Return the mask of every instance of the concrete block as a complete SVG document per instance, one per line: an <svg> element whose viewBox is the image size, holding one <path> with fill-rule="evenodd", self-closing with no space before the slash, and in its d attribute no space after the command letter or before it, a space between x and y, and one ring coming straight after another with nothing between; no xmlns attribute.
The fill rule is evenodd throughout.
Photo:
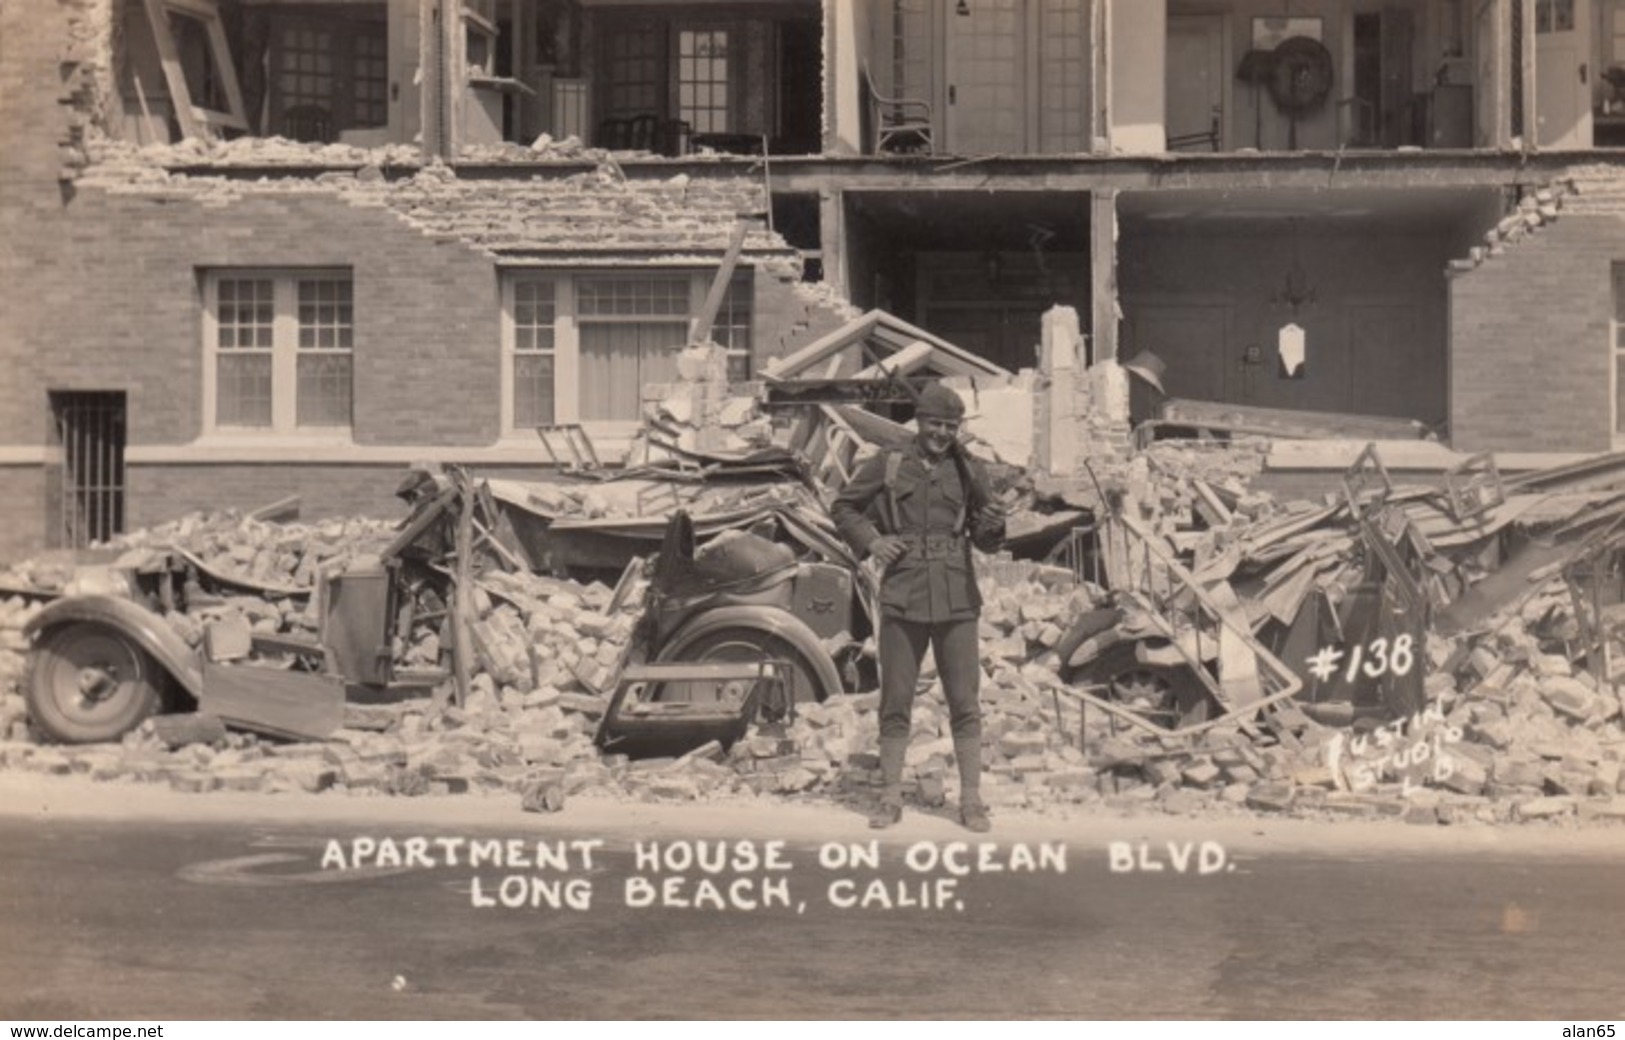
<svg viewBox="0 0 1625 1040"><path fill-rule="evenodd" d="M524 786L521 795L521 809L526 812L549 813L561 812L565 807L566 801L565 773L561 771L552 771L533 776Z"/></svg>
<svg viewBox="0 0 1625 1040"><path fill-rule="evenodd" d="M1566 816L1574 812L1577 804L1575 799L1567 797L1542 797L1518 803L1515 808L1516 817L1523 820L1544 819Z"/></svg>
<svg viewBox="0 0 1625 1040"><path fill-rule="evenodd" d="M1583 722L1589 718L1597 704L1596 695L1578 680L1567 676L1553 676L1543 680L1540 686L1540 695L1554 710L1568 718Z"/></svg>
<svg viewBox="0 0 1625 1040"><path fill-rule="evenodd" d="M1209 762L1202 762L1184 769L1182 776L1186 783L1196 787L1209 787L1221 778L1222 772L1219 767Z"/></svg>
<svg viewBox="0 0 1625 1040"><path fill-rule="evenodd" d="M1497 785L1516 788L1543 788L1545 783L1545 771L1541 763L1526 755L1511 753L1496 761L1489 773L1489 779Z"/></svg>
<svg viewBox="0 0 1625 1040"><path fill-rule="evenodd" d="M1027 730L1006 733L999 740L998 747L1000 754L1012 759L1025 754L1041 754L1048 748L1048 737L1043 732Z"/></svg>
<svg viewBox="0 0 1625 1040"><path fill-rule="evenodd" d="M1291 783L1275 781L1267 781L1252 784L1245 798L1245 804L1250 808L1261 811L1276 812L1283 812L1292 807L1294 800L1294 788Z"/></svg>

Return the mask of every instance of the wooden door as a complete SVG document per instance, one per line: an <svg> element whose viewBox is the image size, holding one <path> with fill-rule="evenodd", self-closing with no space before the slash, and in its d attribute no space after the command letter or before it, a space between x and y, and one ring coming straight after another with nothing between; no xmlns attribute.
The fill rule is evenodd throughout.
<svg viewBox="0 0 1625 1040"><path fill-rule="evenodd" d="M1382 11L1380 29L1381 82L1380 86L1381 142L1386 149L1421 143L1412 78L1413 54L1415 43L1415 24L1412 11L1406 8L1388 7Z"/></svg>
<svg viewBox="0 0 1625 1040"><path fill-rule="evenodd" d="M1203 304L1154 303L1129 306L1126 322L1126 349L1119 349L1119 360L1126 362L1143 350L1151 350L1167 364L1162 380L1167 396L1212 401L1228 400L1226 382L1229 352L1230 305L1223 304ZM1150 396L1138 379L1132 380L1133 408L1136 419L1149 415Z"/></svg>
<svg viewBox="0 0 1625 1040"><path fill-rule="evenodd" d="M1419 308L1411 304L1385 303L1352 303L1346 308L1350 381L1350 398L1345 410L1360 414L1402 417L1437 423L1446 416L1445 347L1442 337L1428 335Z"/></svg>
<svg viewBox="0 0 1625 1040"><path fill-rule="evenodd" d="M1166 93L1166 131L1170 148L1222 148L1224 89L1228 79L1224 57L1224 18L1218 15L1169 15L1168 22ZM1221 130L1220 142L1194 141L1198 136L1209 132L1217 119Z"/></svg>
<svg viewBox="0 0 1625 1040"><path fill-rule="evenodd" d="M1027 47L1024 0L978 0L965 6L963 15L951 6L947 14L947 83L946 150L961 155L1020 154L1027 152Z"/></svg>
<svg viewBox="0 0 1625 1040"><path fill-rule="evenodd" d="M1562 149L1580 149L1593 147L1593 126L1590 98L1588 46L1591 27L1589 0L1535 0L1536 64L1536 142L1543 147Z"/></svg>

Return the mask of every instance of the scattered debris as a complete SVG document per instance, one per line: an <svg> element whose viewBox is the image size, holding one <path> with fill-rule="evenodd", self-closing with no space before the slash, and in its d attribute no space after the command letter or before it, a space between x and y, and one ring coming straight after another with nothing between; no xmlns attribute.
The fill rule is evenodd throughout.
<svg viewBox="0 0 1625 1040"><path fill-rule="evenodd" d="M643 461L620 472L578 466L551 482L481 481L458 469L415 471L401 488L413 511L400 526L358 521L282 524L229 514L194 517L119 539L88 569L58 555L20 563L0 579L0 766L108 780L162 782L183 790L362 791L404 795L508 791L529 811L558 812L576 794L659 801L768 795L867 796L878 769L871 581L829 527L824 504L860 457L912 434L857 404L908 392L908 366L934 363L935 346L910 340L846 379L822 376L801 388L768 382L717 395L719 356L694 347L680 385L651 389ZM1395 485L1373 445L1321 501L1282 502L1251 487L1270 440L1244 435L1093 455L1075 480L1002 469L1023 507L1011 525L1044 535L1023 554L982 558L986 798L992 805L1392 818L1431 823L1621 819L1624 734L1617 678L1625 640L1625 468L1616 457L1505 479L1488 459L1470 460L1438 488ZM115 743L60 748L35 742L25 700L27 625L62 600L116 591L145 581L153 616L203 663L197 713L153 717ZM912 795L930 806L953 797L952 741L940 697L923 698L906 769ZM758 595L807 631L776 643L749 639L754 615L727 613L717 593ZM369 698L345 697L336 675L375 679ZM877 320L859 326L852 343L895 327ZM758 424L768 439L727 433Z"/></svg>

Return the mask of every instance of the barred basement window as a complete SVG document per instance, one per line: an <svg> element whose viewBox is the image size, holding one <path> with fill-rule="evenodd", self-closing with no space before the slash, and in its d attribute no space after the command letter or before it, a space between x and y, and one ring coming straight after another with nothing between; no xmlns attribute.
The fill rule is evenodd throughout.
<svg viewBox="0 0 1625 1040"><path fill-rule="evenodd" d="M207 422L211 431L278 433L347 430L352 424L354 307L352 281L347 272L216 272L205 276L205 395Z"/></svg>

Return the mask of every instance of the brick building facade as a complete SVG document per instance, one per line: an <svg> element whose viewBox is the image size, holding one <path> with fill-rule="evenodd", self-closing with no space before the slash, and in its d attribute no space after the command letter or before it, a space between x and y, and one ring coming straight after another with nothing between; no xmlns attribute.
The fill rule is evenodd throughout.
<svg viewBox="0 0 1625 1040"><path fill-rule="evenodd" d="M882 308L1012 370L1033 365L1042 313L1060 303L1083 316L1083 362L1158 353L1174 396L1280 408L1387 415L1428 424L1456 452L1609 451L1625 425L1619 383L1625 227L1611 148L1615 103L1597 77L1584 98L1538 92L1556 61L1614 62L1610 1L1559 8L1540 0L1400 1L1373 12L1312 0L1289 22L1250 2L755 0L697 6L566 0L398 0L316 5L206 0L17 0L0 12L0 558L72 539L76 491L118 492L102 527L135 528L208 506L248 508L298 493L308 513L385 511L405 463L450 460L515 474L535 471L534 423L583 422L612 450L630 427L641 381L659 381L743 212L756 214L717 331L742 376L866 309ZM1325 82L1306 106L1255 72L1295 61ZM1290 373L1277 359L1294 329L1308 361Z"/></svg>

